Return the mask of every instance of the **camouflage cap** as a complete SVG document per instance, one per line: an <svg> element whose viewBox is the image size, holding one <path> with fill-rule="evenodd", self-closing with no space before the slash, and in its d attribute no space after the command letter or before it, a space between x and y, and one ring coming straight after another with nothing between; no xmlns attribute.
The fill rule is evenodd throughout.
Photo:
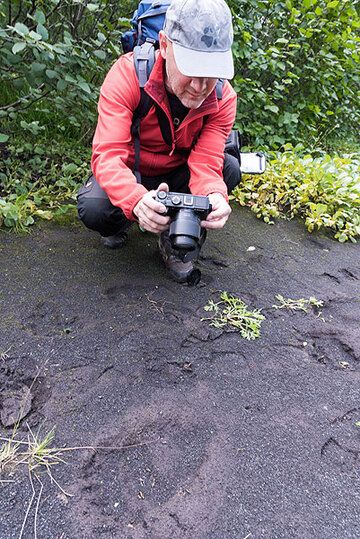
<svg viewBox="0 0 360 539"><path fill-rule="evenodd" d="M224 0L172 0L171 4L167 11L164 28L165 35L172 41L175 60L178 68L182 74L192 77L202 77L232 79L234 75L234 68L231 48L233 41L232 15L229 8Z"/></svg>

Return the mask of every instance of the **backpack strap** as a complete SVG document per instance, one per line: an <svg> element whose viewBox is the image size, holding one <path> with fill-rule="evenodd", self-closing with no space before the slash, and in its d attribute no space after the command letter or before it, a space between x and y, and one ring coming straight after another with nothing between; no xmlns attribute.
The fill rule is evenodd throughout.
<svg viewBox="0 0 360 539"><path fill-rule="evenodd" d="M143 90L147 82L155 62L155 52L154 43L148 39L143 45L134 47L134 63L137 76L139 81L140 93L140 101L133 115L133 119L131 131L134 138L135 158L134 173L138 183L141 183L140 166L140 127L141 121L148 113L153 103L153 101L149 95Z"/></svg>
<svg viewBox="0 0 360 539"><path fill-rule="evenodd" d="M226 82L222 79L218 79L217 83L216 84L216 95L218 100L221 100L223 96L223 90L224 82Z"/></svg>

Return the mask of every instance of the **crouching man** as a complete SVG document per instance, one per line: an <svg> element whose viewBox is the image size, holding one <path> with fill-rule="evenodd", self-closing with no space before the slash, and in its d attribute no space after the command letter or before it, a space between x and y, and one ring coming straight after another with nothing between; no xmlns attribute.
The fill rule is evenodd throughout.
<svg viewBox="0 0 360 539"><path fill-rule="evenodd" d="M233 39L231 13L224 0L173 0L166 14L164 29L159 34L159 48L152 71L143 89L151 100L151 108L141 122L139 170L141 174L141 184L133 173L136 168L136 154L132 126L135 111L139 105L141 94L132 52L122 55L110 70L102 86L98 108L98 123L93 142L92 168L93 176L81 189L78 196L78 210L80 218L88 228L98 231L105 246L112 248L120 247L125 243L130 225L135 220L142 229L159 235L159 249L171 278L184 283L193 270L193 261L185 261L171 245L168 232L170 221L164 205L154 199L156 192L167 191L207 196L213 208L201 225L203 229L221 229L225 224L231 211L227 196L240 181L239 161L224 152L225 143L231 131L236 116L236 94L228 82L234 75L231 47ZM218 79L224 80L219 97Z"/></svg>

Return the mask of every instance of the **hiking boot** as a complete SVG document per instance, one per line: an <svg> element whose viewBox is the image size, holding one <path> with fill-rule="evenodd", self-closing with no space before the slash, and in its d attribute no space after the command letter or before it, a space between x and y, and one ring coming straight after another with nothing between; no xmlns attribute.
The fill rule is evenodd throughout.
<svg viewBox="0 0 360 539"><path fill-rule="evenodd" d="M106 247L110 249L117 249L123 247L126 243L128 239L128 233L130 226L131 228L131 224L130 222L127 226L114 235L105 237L101 235L101 243Z"/></svg>
<svg viewBox="0 0 360 539"><path fill-rule="evenodd" d="M181 283L188 282L188 279L194 270L193 262L183 262L179 256L177 251L172 248L170 239L168 231L161 233L158 241L159 251L162 257L169 274L174 281Z"/></svg>

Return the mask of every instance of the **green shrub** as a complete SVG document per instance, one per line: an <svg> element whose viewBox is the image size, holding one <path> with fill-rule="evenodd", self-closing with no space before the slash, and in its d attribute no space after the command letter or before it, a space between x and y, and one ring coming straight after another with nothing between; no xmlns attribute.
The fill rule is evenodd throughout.
<svg viewBox="0 0 360 539"><path fill-rule="evenodd" d="M83 133L85 129L93 130L96 120L96 107L100 85L111 64L121 53L120 34L129 23L126 17L131 12L134 2L109 0L105 3L95 0L91 3L84 0L51 0L37 3L30 0L9 0L0 11L0 57L1 65L0 116L4 123L8 120L6 135L23 130L36 134L41 134L44 125L50 124L52 129L62 134L69 125L73 127L75 133Z"/></svg>
<svg viewBox="0 0 360 539"><path fill-rule="evenodd" d="M357 135L360 118L359 100L360 96L360 41L359 30L360 26L359 7L351 0L229 0L235 19L235 39L234 50L236 73L233 83L238 95L238 125L246 140L256 146L261 145L275 149L288 142L296 145L300 140L309 148L315 145L319 138L339 138Z"/></svg>
<svg viewBox="0 0 360 539"><path fill-rule="evenodd" d="M360 19L358 9L352 0L227 0L234 14L235 43L233 47L236 69L233 85L238 94L238 115L237 122L247 141L255 145L277 148L287 142L297 143L302 140L309 149L319 137L331 135L338 138L357 133L360 117L358 104L360 95L359 60L359 35ZM1 65L0 116L3 120L5 137L22 130L40 133L48 125L62 135L70 133L83 134L87 129L89 140L96 121L96 106L100 84L113 61L121 54L120 33L131 24L129 19L138 0L108 0L104 2L97 0L51 0L37 3L30 0L7 0L0 9L0 57Z"/></svg>
<svg viewBox="0 0 360 539"><path fill-rule="evenodd" d="M349 240L355 242L360 233L360 154L347 157L332 157L328 155L316 158L308 154L301 157L289 148L283 153L278 152L271 154L266 172L262 175L245 176L240 186L235 189L232 197L243 206L249 206L254 213L270 224L274 218L283 216L291 218L297 215L305 219L305 225L310 232L315 229L326 228L330 229L334 232L335 238L342 242Z"/></svg>
<svg viewBox="0 0 360 539"><path fill-rule="evenodd" d="M0 226L25 230L37 217L50 218L73 207L77 188L89 172L90 150L88 146L96 123L96 107L100 85L110 66L121 53L120 34L130 24L129 20L138 0L52 0L37 2L30 0L6 0L0 7L0 179ZM310 150L327 144L330 136L336 140L354 140L358 137L360 85L359 70L359 8L350 0L227 0L234 14L235 43L234 50L236 73L233 84L238 94L237 124L244 135L245 141L255 147L280 148L286 141L296 145L300 141ZM354 240L359 234L359 156L352 159L299 157L289 152L273 155L267 173L262 177L247 177L234 194L241 204L250 205L255 213L268 221L281 214L304 216L308 229L330 227L339 241Z"/></svg>
<svg viewBox="0 0 360 539"><path fill-rule="evenodd" d="M85 149L76 145L56 142L44 145L17 140L15 144L10 144L5 148L0 149L0 226L20 231L24 231L35 222L36 218L44 219L61 218L70 210L74 209L76 195L79 187L86 179L89 174L90 149Z"/></svg>

